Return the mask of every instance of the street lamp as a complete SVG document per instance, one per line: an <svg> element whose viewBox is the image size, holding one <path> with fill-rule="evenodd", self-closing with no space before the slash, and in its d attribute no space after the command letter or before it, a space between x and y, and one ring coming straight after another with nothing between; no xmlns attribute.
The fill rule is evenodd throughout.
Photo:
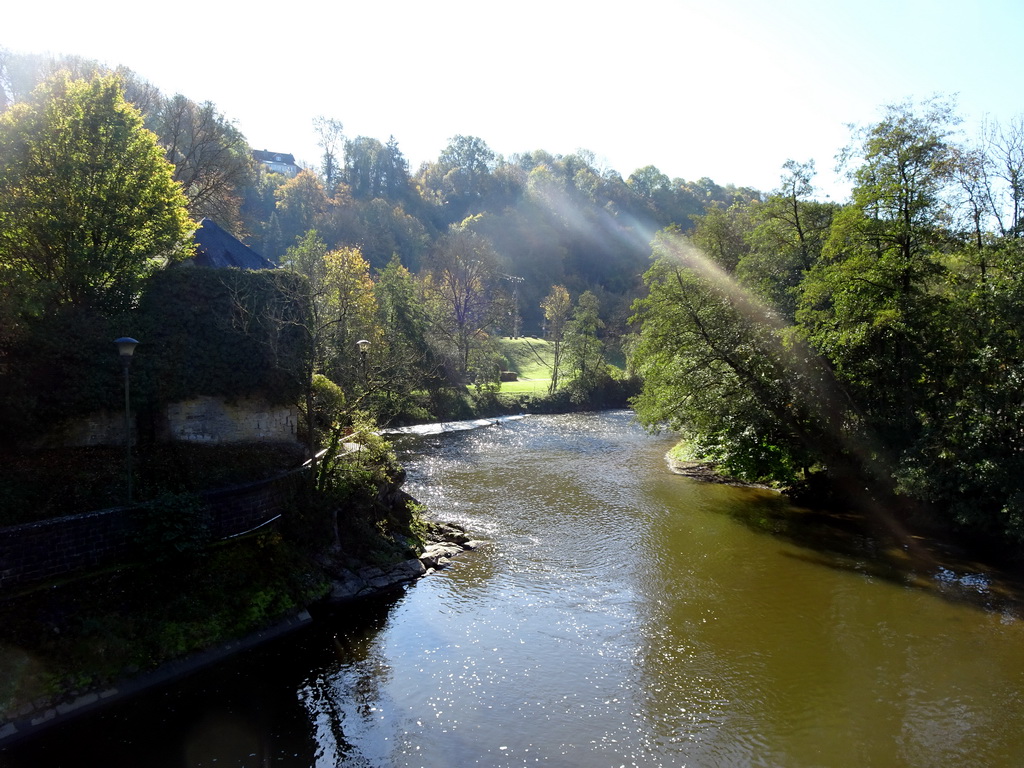
<svg viewBox="0 0 1024 768"><path fill-rule="evenodd" d="M121 337L114 341L118 348L124 373L125 411L125 432L127 500L128 505L132 505L132 483L131 450L130 408L129 385L129 369L132 356L138 341L129 337Z"/></svg>
<svg viewBox="0 0 1024 768"><path fill-rule="evenodd" d="M367 353L371 342L365 339L359 339L356 343L360 354L364 381L364 387L367 383Z"/></svg>

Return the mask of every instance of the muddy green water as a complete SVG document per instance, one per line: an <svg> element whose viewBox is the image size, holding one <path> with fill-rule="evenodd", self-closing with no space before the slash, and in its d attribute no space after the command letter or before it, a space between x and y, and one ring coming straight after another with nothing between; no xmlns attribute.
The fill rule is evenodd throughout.
<svg viewBox="0 0 1024 768"><path fill-rule="evenodd" d="M857 539L841 554L759 531L740 519L781 517L780 499L767 492L698 483L669 473L664 458L672 439L644 434L626 412L528 418L466 432L402 438L412 491L440 518L462 523L489 543L389 599L338 612L313 627L181 683L53 731L0 757L2 765L217 766L581 766L1018 766L1024 763L1024 621L993 572L940 560L914 560L898 547Z"/></svg>

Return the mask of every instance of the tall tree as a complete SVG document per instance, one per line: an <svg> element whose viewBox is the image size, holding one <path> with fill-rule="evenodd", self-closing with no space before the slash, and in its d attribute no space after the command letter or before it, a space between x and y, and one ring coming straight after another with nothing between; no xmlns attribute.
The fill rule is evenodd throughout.
<svg viewBox="0 0 1024 768"><path fill-rule="evenodd" d="M477 137L458 135L452 138L435 163L425 165L421 170L418 181L424 197L440 206L444 214L444 226L457 223L467 216L481 212L487 196L491 174L495 166L496 156L483 140Z"/></svg>
<svg viewBox="0 0 1024 768"><path fill-rule="evenodd" d="M60 74L39 87L28 102L17 104L0 116L0 260L33 285L36 295L45 304L77 304L118 311L130 306L141 279L163 260L184 256L184 243L195 227L187 215L186 200L154 135L143 128L141 115L123 97L119 81L114 76L96 77L86 83Z"/></svg>
<svg viewBox="0 0 1024 768"><path fill-rule="evenodd" d="M305 170L275 189L276 204L275 213L282 240L285 245L294 244L311 229L316 229L326 241L337 242L333 231L336 226L336 215L341 199L329 196L320 179L315 173ZM272 258L276 258L281 254L267 253Z"/></svg>
<svg viewBox="0 0 1024 768"><path fill-rule="evenodd" d="M553 357L549 392L554 393L558 387L560 370L562 365L562 346L567 322L572 305L570 295L564 286L558 285L552 287L550 292L541 303L541 308L544 314L547 338L553 343Z"/></svg>
<svg viewBox="0 0 1024 768"><path fill-rule="evenodd" d="M641 422L654 429L666 424L685 433L698 451L740 477L792 480L797 470L820 458L815 451L829 450L829 459L838 455L838 439L826 439L829 417L841 422L849 409L821 385L825 377L809 356L789 347L776 315L740 289L674 228L658 233L654 245L655 262L644 276L650 293L634 305L642 329L631 360L644 381L643 390L633 403Z"/></svg>
<svg viewBox="0 0 1024 768"><path fill-rule="evenodd" d="M591 291L586 291L579 297L565 330L565 350L567 362L573 378L571 386L577 395L582 396L590 392L601 382L602 376L606 375L603 345L598 335L604 324L600 316L600 306L597 298Z"/></svg>
<svg viewBox="0 0 1024 768"><path fill-rule="evenodd" d="M799 288L807 272L819 261L837 205L812 200L814 168L813 162L803 164L790 160L785 164L780 186L761 203L750 206L750 231L744 236L749 250L739 258L736 270L737 278L791 321L795 317Z"/></svg>
<svg viewBox="0 0 1024 768"><path fill-rule="evenodd" d="M159 109L148 121L149 126L158 136L167 158L174 166L174 180L180 183L188 200L190 214L196 219L209 217L237 234L241 234L241 216L242 190L252 184L254 176L250 147L239 130L215 109L212 103L197 104L179 94L168 99L161 99Z"/></svg>
<svg viewBox="0 0 1024 768"><path fill-rule="evenodd" d="M314 119L313 123L319 146L322 152L321 170L325 186L328 192L332 194L341 177L342 166L341 157L341 150L344 143L343 125L340 120L319 116Z"/></svg>
<svg viewBox="0 0 1024 768"><path fill-rule="evenodd" d="M743 203L736 203L727 208L717 204L711 205L703 215L693 217L695 226L691 237L694 244L716 261L718 265L730 273L734 272L741 259L750 251L745 237L751 228L749 220L750 207Z"/></svg>
<svg viewBox="0 0 1024 768"><path fill-rule="evenodd" d="M414 393L418 390L426 389L437 380L434 357L426 340L428 327L426 311L419 297L415 279L396 254L379 273L375 282L375 292L378 310L379 346L374 352L375 376L379 386L378 408L384 422L413 408Z"/></svg>
<svg viewBox="0 0 1024 768"><path fill-rule="evenodd" d="M935 368L945 364L941 357L929 355L929 338L940 331L933 324L941 312L942 297L931 288L946 269L943 255L950 243L948 192L953 175L950 135L956 120L948 104L933 100L922 105L902 104L888 107L881 121L857 132L846 154L852 166L853 204L836 216L826 249L826 257L810 272L802 292L799 319L814 346L830 359L870 415L873 427L894 450L915 438L915 422L927 390L919 382L943 375Z"/></svg>
<svg viewBox="0 0 1024 768"><path fill-rule="evenodd" d="M987 127L986 140L991 179L1001 185L1001 189L993 189L990 196L991 211L997 221L1000 234L1017 238L1024 238L1024 116L1019 115L1005 126L994 123Z"/></svg>
<svg viewBox="0 0 1024 768"><path fill-rule="evenodd" d="M489 241L473 231L474 219L468 219L458 225L454 225L435 247L427 267L426 287L431 309L434 345L439 349L447 349L451 376L454 381L465 380L474 368L481 368L472 364L486 345L487 330L496 320L496 307L493 290L495 279L495 255Z"/></svg>
<svg viewBox="0 0 1024 768"><path fill-rule="evenodd" d="M327 252L324 256L324 291L321 299L324 303L324 316L331 318L334 325L333 346L328 369L331 379L348 391L354 390L366 373L357 354L356 341L360 339L376 341L376 300L368 263L357 247L344 247Z"/></svg>

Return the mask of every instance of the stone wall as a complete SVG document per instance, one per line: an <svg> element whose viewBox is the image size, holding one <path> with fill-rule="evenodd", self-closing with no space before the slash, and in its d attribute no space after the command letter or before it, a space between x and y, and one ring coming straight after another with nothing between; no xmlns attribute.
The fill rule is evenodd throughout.
<svg viewBox="0 0 1024 768"><path fill-rule="evenodd" d="M162 441L178 441L217 444L255 442L295 442L297 437L298 409L294 406L271 405L264 399L257 397L242 397L230 402L218 397L200 396L193 399L167 405L155 438ZM57 432L43 440L46 445L80 446L124 445L124 412L98 411L86 417L74 419ZM131 427L134 442L137 438L135 419L133 413Z"/></svg>
<svg viewBox="0 0 1024 768"><path fill-rule="evenodd" d="M44 439L43 445L83 446L124 445L125 428L123 412L97 411L88 416L75 419L69 422L55 434ZM133 412L130 425L133 444L136 440L136 421Z"/></svg>
<svg viewBox="0 0 1024 768"><path fill-rule="evenodd" d="M166 438L175 441L214 443L261 442L294 442L297 438L296 428L298 417L297 407L291 406L273 406L260 398L246 397L229 403L220 398L201 396L193 399L169 405L166 410Z"/></svg>
<svg viewBox="0 0 1024 768"><path fill-rule="evenodd" d="M67 576L121 562L134 561L134 507L122 507L63 517L0 529L0 590ZM301 483L305 470L298 470L263 481L209 492L202 495L210 509L210 533L214 541L230 539L271 525L283 514L297 483Z"/></svg>

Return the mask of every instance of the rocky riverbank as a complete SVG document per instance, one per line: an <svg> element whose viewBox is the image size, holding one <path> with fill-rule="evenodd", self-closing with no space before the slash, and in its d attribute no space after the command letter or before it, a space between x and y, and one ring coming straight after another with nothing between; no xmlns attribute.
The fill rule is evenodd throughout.
<svg viewBox="0 0 1024 768"><path fill-rule="evenodd" d="M475 549L481 545L482 541L472 539L462 527L452 523L434 523L428 523L426 548L418 557L406 559L393 564L378 566L339 567L330 569L331 581L331 592L325 600L327 604L336 604L373 595L427 575L448 565L454 557L465 551Z"/></svg>

